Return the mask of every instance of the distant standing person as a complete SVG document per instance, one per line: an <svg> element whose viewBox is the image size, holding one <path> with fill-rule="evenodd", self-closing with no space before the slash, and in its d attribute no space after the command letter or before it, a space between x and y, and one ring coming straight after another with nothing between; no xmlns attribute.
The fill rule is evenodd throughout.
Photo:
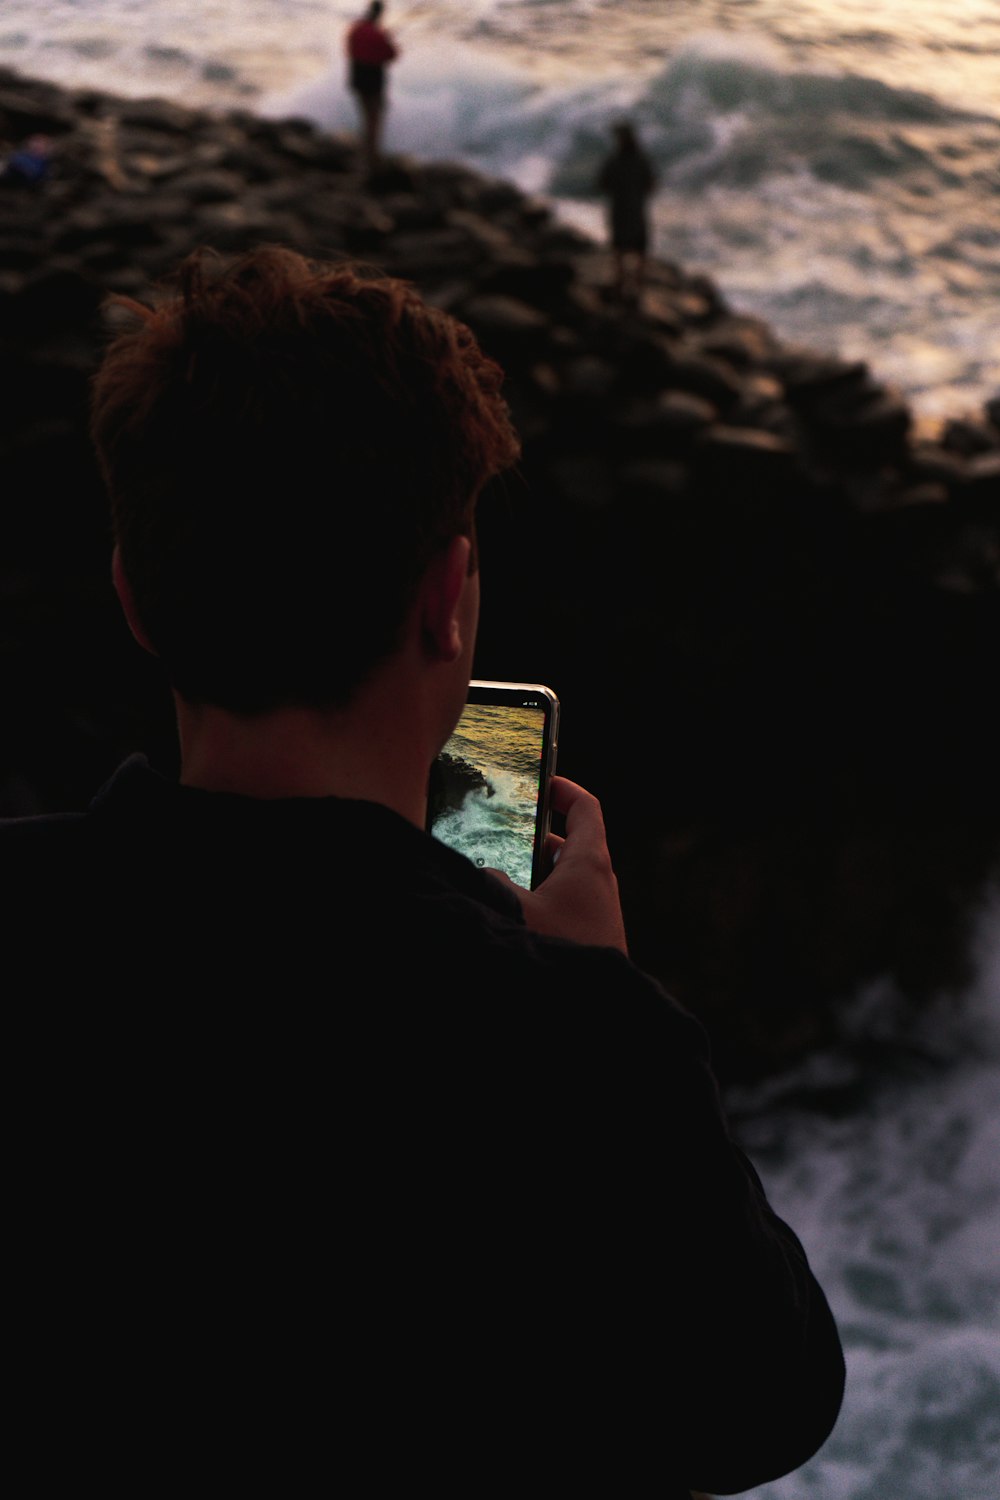
<svg viewBox="0 0 1000 1500"><path fill-rule="evenodd" d="M655 185L655 176L650 159L639 143L633 128L628 122L621 122L612 127L617 146L604 162L598 181L598 189L609 198L610 239L615 255L615 290L619 296L637 298L642 288L648 239L648 199ZM627 275L631 270L631 287Z"/></svg>
<svg viewBox="0 0 1000 1500"><path fill-rule="evenodd" d="M362 119L364 155L368 172L373 171L377 163L385 105L385 68L400 54L388 32L379 24L384 8L382 0L374 0L365 15L351 26L347 34L346 47L349 64L349 86L357 97Z"/></svg>

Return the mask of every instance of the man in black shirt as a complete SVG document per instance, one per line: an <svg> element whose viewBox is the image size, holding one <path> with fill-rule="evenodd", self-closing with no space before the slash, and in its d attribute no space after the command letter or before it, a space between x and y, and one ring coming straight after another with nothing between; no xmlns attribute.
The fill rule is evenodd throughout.
<svg viewBox="0 0 1000 1500"><path fill-rule="evenodd" d="M481 485L518 453L495 367L465 329L399 283L266 248L225 267L197 258L182 268L180 289L114 342L95 384L94 433L112 499L116 585L136 637L161 658L174 689L183 759L179 785L137 759L126 764L87 812L0 827L0 860L19 877L7 911L15 950L30 961L32 995L17 1055L24 1124L18 1241L31 1334L24 1361L25 1427L62 1435L33 1445L53 1472L95 1473L112 1494L199 1479L294 1493L319 1474L379 1495L421 1482L442 1493L578 1490L673 1497L747 1488L799 1465L822 1444L839 1411L844 1369L833 1320L796 1237L769 1209L755 1172L728 1137L700 1026L630 961L598 802L561 777L553 801L566 823L549 876L530 894L479 870L423 833L428 771L465 702L479 607L473 510Z"/></svg>

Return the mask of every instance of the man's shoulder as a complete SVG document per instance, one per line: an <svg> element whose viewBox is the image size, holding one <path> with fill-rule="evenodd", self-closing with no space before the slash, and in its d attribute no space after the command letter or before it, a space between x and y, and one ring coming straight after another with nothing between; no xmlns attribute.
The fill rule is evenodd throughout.
<svg viewBox="0 0 1000 1500"><path fill-rule="evenodd" d="M87 821L87 813L82 810L0 818L0 845L7 848L29 848L60 840L71 840L79 836Z"/></svg>
<svg viewBox="0 0 1000 1500"><path fill-rule="evenodd" d="M423 971L431 977L428 1001L456 994L490 1008L500 1029L538 1038L547 1035L561 1046L591 1048L608 1056L647 1055L666 1044L673 1056L707 1056L705 1034L699 1022L669 994L662 984L617 949L588 945L535 933L508 907L499 907L489 891L484 897L470 890L450 894L440 924L428 918L434 902L418 904L386 930L416 934L411 949ZM486 876L483 884L494 887L499 896L510 898L508 889Z"/></svg>
<svg viewBox="0 0 1000 1500"><path fill-rule="evenodd" d="M144 757L135 754L124 761L99 789L86 807L68 810L49 811L28 815L0 818L0 857L9 868L11 860L29 859L36 855L42 859L50 854L69 855L76 849L83 849L94 836L100 837L107 820L99 815L106 806L120 801L120 792L127 787L126 796L138 785L148 782L164 782L149 767Z"/></svg>
<svg viewBox="0 0 1000 1500"><path fill-rule="evenodd" d="M85 810L0 819L0 870L8 903L16 897L17 892L36 872L40 875L50 871L55 879L66 862L83 855L90 841L90 816Z"/></svg>
<svg viewBox="0 0 1000 1500"><path fill-rule="evenodd" d="M0 868L9 891L7 911L75 932L88 943L105 940L107 916L113 917L119 947L161 949L177 965L196 942L231 973L281 972L293 989L312 967L325 966L339 992L351 970L350 991L354 998L421 989L425 1006L479 1003L527 1017L541 1007L554 1024L583 1026L615 1009L617 1030L641 1030L677 1009L659 986L619 952L541 936L526 927L515 892L380 804L329 799L296 799L285 805L190 791L155 773L141 757L132 757L104 786L85 811L0 822Z"/></svg>

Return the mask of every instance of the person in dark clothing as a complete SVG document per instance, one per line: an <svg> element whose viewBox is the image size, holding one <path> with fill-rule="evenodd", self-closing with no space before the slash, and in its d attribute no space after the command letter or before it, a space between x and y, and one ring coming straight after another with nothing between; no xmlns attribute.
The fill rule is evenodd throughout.
<svg viewBox="0 0 1000 1500"><path fill-rule="evenodd" d="M363 149L367 169L370 173L377 165L386 105L385 98L386 67L399 56L397 45L380 23L384 8L380 0L374 0L365 15L350 27L346 39L346 49L349 62L349 87L356 95L361 116Z"/></svg>
<svg viewBox="0 0 1000 1500"><path fill-rule="evenodd" d="M615 291L618 296L639 299L643 283L648 242L648 200L655 186L655 175L648 155L642 148L630 123L623 121L614 125L615 149L605 160L598 179L598 190L608 198L610 238L615 258Z"/></svg>
<svg viewBox="0 0 1000 1500"><path fill-rule="evenodd" d="M359 1474L372 1494L426 1477L444 1496L528 1486L682 1497L747 1489L799 1465L823 1443L838 1414L845 1371L834 1321L795 1234L772 1213L754 1169L729 1138L700 1025L631 962L598 800L561 777L552 794L566 825L550 873L532 893L479 869L423 832L428 768L458 719L469 678L480 598L473 515L481 486L518 454L498 371L465 328L400 282L266 248L228 264L188 261L176 292L114 341L94 385L94 434L112 499L115 583L137 640L159 656L174 688L181 744L180 783L130 759L86 811L0 824L0 864L11 876L6 908L15 1072L14 1281L25 1316L20 1421L41 1479L94 1472L113 1496L159 1479L298 1488L318 1474Z"/></svg>

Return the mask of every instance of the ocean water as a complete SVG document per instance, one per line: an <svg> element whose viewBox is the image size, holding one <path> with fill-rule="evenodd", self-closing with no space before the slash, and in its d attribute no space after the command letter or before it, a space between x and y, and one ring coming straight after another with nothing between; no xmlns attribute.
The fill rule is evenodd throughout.
<svg viewBox="0 0 1000 1500"><path fill-rule="evenodd" d="M531 888L545 717L541 709L521 709L517 711L492 705L469 703L445 748L441 775L448 781L451 761L479 773L485 783L462 792L462 781L456 782L456 806L442 814L433 824L433 834L481 868L501 870L526 890Z"/></svg>
<svg viewBox="0 0 1000 1500"><path fill-rule="evenodd" d="M556 197L562 214L599 237L605 230L593 183L613 118L632 118L655 162L659 182L653 217L657 252L713 274L735 307L762 314L788 339L870 360L878 375L904 389L927 424L974 409L1000 388L1000 8L995 0L463 0L401 0L386 13L403 55L392 71L388 148L462 159ZM199 104L303 112L330 127L354 127L353 104L344 87L342 34L363 7L332 0L4 0L0 9L0 60L61 81L164 94Z"/></svg>
<svg viewBox="0 0 1000 1500"><path fill-rule="evenodd" d="M838 1318L848 1369L846 1398L839 1423L820 1454L792 1475L751 1492L759 1500L995 1500L1000 1494L1000 891L980 916L978 979L965 995L945 997L915 1023L904 1001L883 984L856 999L842 1046L767 1084L730 1093L729 1106L742 1140L758 1166L772 1203L797 1231Z"/></svg>

